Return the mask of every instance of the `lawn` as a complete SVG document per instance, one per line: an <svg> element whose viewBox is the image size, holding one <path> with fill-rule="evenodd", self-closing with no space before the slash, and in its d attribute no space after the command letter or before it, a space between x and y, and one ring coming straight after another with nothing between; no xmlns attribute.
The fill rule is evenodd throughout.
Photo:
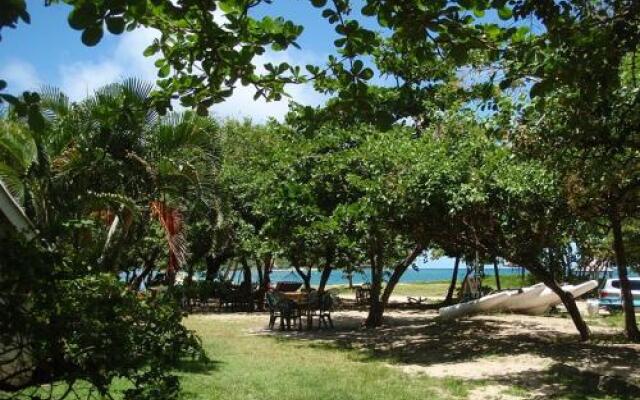
<svg viewBox="0 0 640 400"><path fill-rule="evenodd" d="M411 376L390 368L385 360L373 361L365 358L361 351L353 350L341 350L324 346L319 342L290 340L262 334L253 334L250 330L256 327L256 317L213 319L203 316L193 316L186 319L186 325L197 331L207 352L214 361L210 366L186 364L189 373L181 372L185 397L189 399L216 399L237 400L258 399L262 400L277 399L421 399L445 399L466 398L470 385L461 379L438 379L425 376Z"/></svg>
<svg viewBox="0 0 640 400"><path fill-rule="evenodd" d="M598 339L585 345L578 342L570 321L564 318L513 316L491 316L467 321L440 323L432 319L429 312L416 314L407 310L403 321L395 314L389 326L373 331L354 329L345 326L344 313L337 331L317 331L297 333L264 332L267 316L263 314L192 315L185 320L186 325L197 332L213 362L208 365L186 363L180 371L186 399L401 399L455 399L494 398L527 399L531 398L578 399L630 399L639 394L637 386L627 386L626 381L616 379L602 389L597 384L614 369L638 368L637 347L610 347L621 338L598 327L617 325L617 319L602 318L601 324L591 324L598 334ZM471 367L470 372L487 369L488 376L469 378L455 377L457 369ZM408 373L404 368L427 368L428 372ZM453 376L438 377L440 369L449 369ZM507 325L518 329L507 334L498 335ZM637 384L637 376L628 381ZM524 368L521 363L531 363Z"/></svg>
<svg viewBox="0 0 640 400"><path fill-rule="evenodd" d="M397 296L424 297L435 299L439 298L444 299L451 281L433 281L429 282L399 283L394 290L393 295ZM506 275L500 277L502 289L509 288L517 288L523 286L522 278L518 275ZM487 276L483 281L483 285L496 289L496 282L494 276ZM352 292L345 286L341 285L332 287L343 294ZM525 279L524 286L530 284L527 277ZM461 278L457 283L457 289L459 289L461 284Z"/></svg>
<svg viewBox="0 0 640 400"><path fill-rule="evenodd" d="M501 398L521 399L530 398L532 391L558 399L600 399L633 398L593 386L600 376L586 370L584 362L595 362L607 367L603 371L637 366L636 349L611 349L611 345L621 339L619 335L610 335L603 341L602 328L621 328L622 322L619 314L586 319L598 333L598 339L589 344L579 344L568 318L541 319L508 315L460 322L438 323L430 313L406 311L407 320L399 321L396 313L389 326L373 331L355 329L345 326L344 314L337 331L316 331L291 335L266 331L267 314L196 314L185 318L185 326L198 332L211 363L185 361L178 370L185 399L265 400L288 399L379 399L383 400ZM504 375L482 378L440 377L404 372L403 367L423 367L457 365L461 368L476 361L480 369L497 362L504 362ZM399 294L416 296L437 295L448 287L445 282L401 284ZM549 360L549 364L531 371L513 372L520 362L518 357L531 357L532 367L541 360ZM518 327L517 332L494 336L509 326ZM568 331L558 330L558 324L569 326ZM506 287L515 287L512 282L506 279Z"/></svg>

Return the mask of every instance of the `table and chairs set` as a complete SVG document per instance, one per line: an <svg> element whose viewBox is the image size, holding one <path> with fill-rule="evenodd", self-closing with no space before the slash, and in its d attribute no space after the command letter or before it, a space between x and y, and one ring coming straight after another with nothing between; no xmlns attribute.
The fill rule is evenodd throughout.
<svg viewBox="0 0 640 400"><path fill-rule="evenodd" d="M315 290L290 292L274 290L266 293L266 303L269 310L269 328L274 329L278 321L280 330L296 328L302 330L304 317L306 329L312 329L314 318L318 323L318 328L333 328L333 322L331 318L331 313L335 305L335 300L329 292L319 292Z"/></svg>

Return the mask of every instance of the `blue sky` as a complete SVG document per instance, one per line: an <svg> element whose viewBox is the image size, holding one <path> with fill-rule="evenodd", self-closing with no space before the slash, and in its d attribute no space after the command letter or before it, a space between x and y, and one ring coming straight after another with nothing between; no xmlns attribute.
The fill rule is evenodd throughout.
<svg viewBox="0 0 640 400"><path fill-rule="evenodd" d="M143 57L142 52L157 34L152 30L140 29L117 36L106 33L102 41L95 47L90 48L83 45L80 40L80 33L68 27L67 18L70 7L63 5L44 7L44 0L27 0L32 22L28 25L20 22L17 29L3 29L0 45L0 78L8 81L10 93L20 93L25 90L37 89L43 85L52 85L60 88L74 100L79 100L103 85L129 77L136 77L155 82L156 71L152 59ZM284 62L300 65L322 63L333 50L333 41L337 36L332 27L321 16L321 10L311 6L309 0L280 0L271 5L261 5L253 10L255 15L282 16L304 26L304 31L299 41L302 50L292 48L282 52L269 52L255 61L256 65ZM212 112L219 117L249 117L258 122L264 121L270 116L282 119L288 108L286 101L268 103L253 101L254 89L239 87L231 99L222 104L214 106ZM289 87L288 92L293 99L303 104L316 105L323 102L324 97L314 92L310 86ZM371 19L357 16L361 23L374 29L377 25ZM488 15L484 19L491 22L497 22L497 18ZM385 82L379 77L375 77L377 83ZM354 6L356 15L359 7Z"/></svg>
<svg viewBox="0 0 640 400"><path fill-rule="evenodd" d="M83 45L80 40L80 33L68 27L67 16L70 8L66 5L44 6L42 0L29 0L28 5L31 16L31 24L20 23L17 29L3 29L0 45L0 77L9 83L8 92L15 93L38 88L43 85L52 85L60 88L74 100L78 100L102 85L131 76L143 78L151 81L155 81L155 68L152 60L143 56L142 51L154 38L155 32L142 29L116 36L107 33L101 42L95 47L90 48ZM256 61L256 64L285 61L302 65L322 62L333 48L333 40L336 36L332 28L320 17L321 10L313 8L307 0L286 0L267 6L258 7L254 12L258 15L266 13L283 16L305 26L300 42L301 51L293 48L283 52L270 52ZM227 102L213 108L214 114L223 117L249 117L262 122L269 116L280 118L288 111L286 101L276 103L252 102L253 90L249 88L239 88L234 96ZM308 87L291 87L288 92L295 100L305 104L320 104L324 98Z"/></svg>

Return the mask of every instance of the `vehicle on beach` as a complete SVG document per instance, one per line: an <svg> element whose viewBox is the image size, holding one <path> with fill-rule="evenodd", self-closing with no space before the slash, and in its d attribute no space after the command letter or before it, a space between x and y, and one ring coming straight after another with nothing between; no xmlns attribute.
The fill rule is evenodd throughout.
<svg viewBox="0 0 640 400"><path fill-rule="evenodd" d="M621 288L619 279L607 279L599 294L599 306L607 310L611 311L622 310L622 305ZM634 302L634 308L639 309L640 307L640 277L631 277L629 279Z"/></svg>

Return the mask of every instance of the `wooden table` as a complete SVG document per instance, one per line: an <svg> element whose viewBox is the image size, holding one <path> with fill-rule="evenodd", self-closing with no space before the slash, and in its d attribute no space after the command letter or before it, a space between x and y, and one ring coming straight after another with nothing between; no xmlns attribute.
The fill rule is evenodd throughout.
<svg viewBox="0 0 640 400"><path fill-rule="evenodd" d="M307 329L310 330L312 329L312 309L310 305L309 293L305 292L280 292L284 297L295 302L299 309L301 313L304 313L307 321Z"/></svg>
<svg viewBox="0 0 640 400"><path fill-rule="evenodd" d="M308 299L308 293L300 292L280 292L282 296L293 301L298 302L306 302Z"/></svg>

